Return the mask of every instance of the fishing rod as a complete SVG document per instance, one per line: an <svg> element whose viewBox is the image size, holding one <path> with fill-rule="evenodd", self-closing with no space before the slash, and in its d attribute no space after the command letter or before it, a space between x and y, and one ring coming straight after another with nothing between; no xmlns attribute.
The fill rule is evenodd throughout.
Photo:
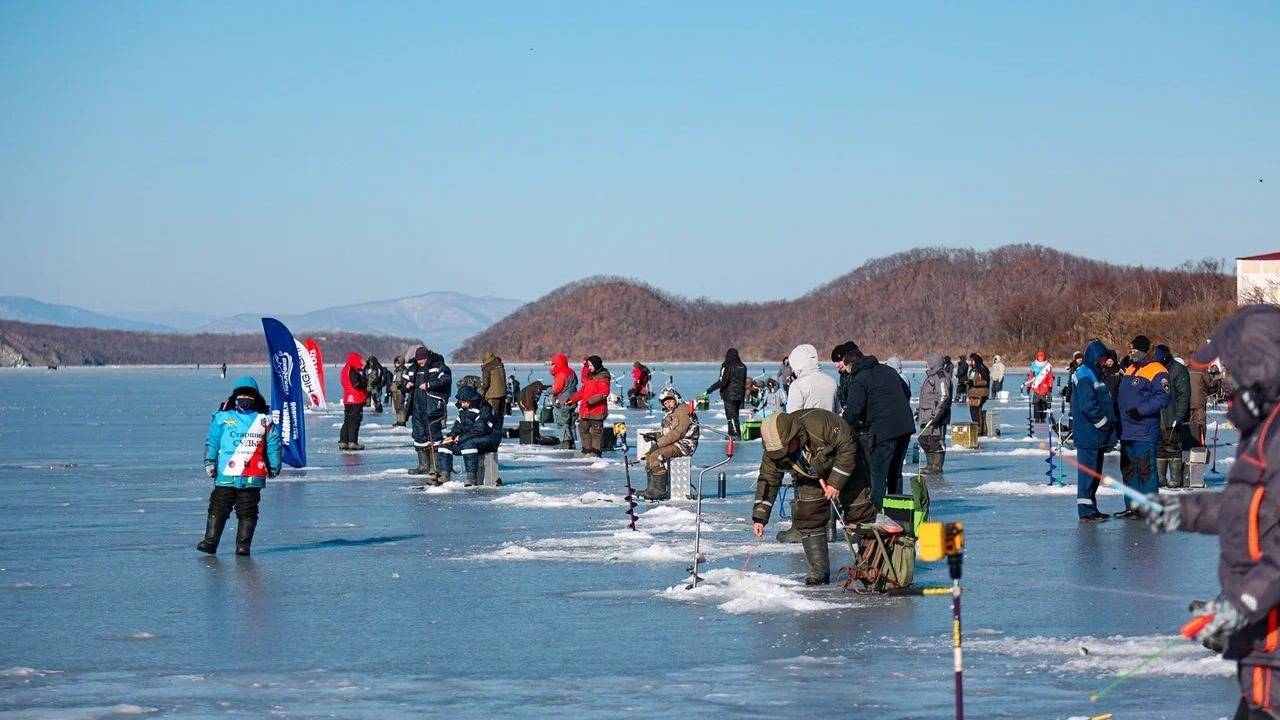
<svg viewBox="0 0 1280 720"><path fill-rule="evenodd" d="M1193 618L1181 626L1179 633L1154 652L1141 659L1138 663L1121 673L1110 683L1090 696L1090 702L1095 704L1108 693L1154 662L1172 647L1184 639L1193 640L1216 616L1212 613L1207 613ZM1200 603L1193 603L1192 608L1196 607Z"/></svg>
<svg viewBox="0 0 1280 720"><path fill-rule="evenodd" d="M1082 464L1076 460L1066 456L1062 456L1063 460L1097 480L1104 486L1113 488L1123 494L1127 499L1136 504L1145 507L1150 513L1165 513L1165 508L1157 502L1120 481Z"/></svg>

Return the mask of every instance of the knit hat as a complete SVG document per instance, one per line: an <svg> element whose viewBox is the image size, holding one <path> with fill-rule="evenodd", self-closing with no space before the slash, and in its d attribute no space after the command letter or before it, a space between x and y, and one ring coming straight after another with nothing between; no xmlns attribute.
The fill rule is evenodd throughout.
<svg viewBox="0 0 1280 720"><path fill-rule="evenodd" d="M428 349L424 346L419 346L415 351L414 356L415 360L424 360L429 359L429 353Z"/></svg>
<svg viewBox="0 0 1280 720"><path fill-rule="evenodd" d="M845 360L846 355L852 351L857 351L858 347L854 341L847 341L838 345L832 350L831 357L832 362L839 362Z"/></svg>
<svg viewBox="0 0 1280 720"><path fill-rule="evenodd" d="M1146 353L1150 351L1151 347L1151 342L1149 338L1143 335L1139 335L1134 337L1130 344L1132 348L1141 352Z"/></svg>

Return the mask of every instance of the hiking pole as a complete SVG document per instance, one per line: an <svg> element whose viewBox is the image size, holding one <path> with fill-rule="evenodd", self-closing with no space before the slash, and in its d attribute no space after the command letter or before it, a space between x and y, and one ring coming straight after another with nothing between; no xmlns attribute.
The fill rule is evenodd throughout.
<svg viewBox="0 0 1280 720"><path fill-rule="evenodd" d="M712 432L725 435L728 439L725 458L719 462L701 469L698 480L695 517L695 539L692 565L689 569L693 578L690 584L686 586L687 590L695 588L701 579L698 575L700 552L700 526L703 492L702 494L703 479L708 471L727 465L732 459L734 451L734 439L727 434L711 428L703 428Z"/></svg>
<svg viewBox="0 0 1280 720"><path fill-rule="evenodd" d="M963 720L963 667L961 601L961 581L964 546L963 523L928 522L920 525L918 539L921 559L929 563L943 558L947 559L951 584L953 665L955 684L955 698L956 720ZM921 588L921 594L938 594L935 588Z"/></svg>

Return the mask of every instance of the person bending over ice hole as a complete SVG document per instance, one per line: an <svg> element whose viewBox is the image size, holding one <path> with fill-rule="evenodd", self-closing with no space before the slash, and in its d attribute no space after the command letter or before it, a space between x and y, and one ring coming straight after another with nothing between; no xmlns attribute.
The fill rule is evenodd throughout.
<svg viewBox="0 0 1280 720"><path fill-rule="evenodd" d="M1136 509L1156 533L1176 530L1219 535L1219 597L1194 611L1199 618L1210 618L1194 638L1230 660L1237 660L1241 696L1235 716L1236 720L1275 720L1280 717L1274 673L1280 666L1280 642L1276 642L1280 621L1280 421L1280 307L1253 304L1240 309L1220 325L1209 342L1191 358L1191 367L1206 368L1219 361L1238 384L1228 403L1228 416L1241 435L1224 491L1176 495L1150 495L1159 509L1139 504Z"/></svg>
<svg viewBox="0 0 1280 720"><path fill-rule="evenodd" d="M478 484L479 453L497 452L501 439L502 427L500 418L495 412L491 403L487 402L475 389L469 386L463 386L458 389L456 406L459 410L458 417L446 437L440 444L438 450L442 467L441 482L448 481L453 470L453 458L456 453L462 456L466 473L465 486L470 487Z"/></svg>
<svg viewBox="0 0 1280 720"><path fill-rule="evenodd" d="M646 488L638 494L649 501L664 501L670 499L670 486L669 473L666 462L674 458L692 456L697 448L700 435L699 421L674 388L666 387L658 397L666 414L661 423L661 432L645 433L646 438L654 443L645 457L646 471Z"/></svg>
<svg viewBox="0 0 1280 720"><path fill-rule="evenodd" d="M764 453L761 460L752 512L753 533L761 539L785 473L790 472L794 480L796 500L793 506L793 527L800 535L809 569L805 577L806 585L826 584L830 578L829 555L826 533L831 501L837 500L846 521L850 523L870 522L876 518L867 472L858 466L855 442L846 423L832 412L821 409L807 409L773 415L763 421L761 430Z"/></svg>
<svg viewBox="0 0 1280 720"><path fill-rule="evenodd" d="M274 478L281 468L281 441L279 431L272 422L269 408L253 377L245 376L236 381L231 395L214 415L206 439L205 472L216 481L210 496L205 536L196 546L199 551L215 555L226 522L233 506L238 519L235 554L248 556L259 513L260 493L268 477Z"/></svg>

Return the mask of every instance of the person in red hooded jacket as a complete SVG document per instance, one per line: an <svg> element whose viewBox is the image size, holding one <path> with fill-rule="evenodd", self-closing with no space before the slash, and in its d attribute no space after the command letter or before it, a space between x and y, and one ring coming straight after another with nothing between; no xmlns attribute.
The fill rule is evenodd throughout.
<svg viewBox="0 0 1280 720"><path fill-rule="evenodd" d="M608 398L611 388L611 374L603 365L602 359L598 356L592 355L585 359L582 371L583 383L571 400L578 403L579 431L582 441L582 454L600 457L603 449L603 426L608 414Z"/></svg>
<svg viewBox="0 0 1280 720"><path fill-rule="evenodd" d="M341 381L343 389L344 418L339 437L339 449L345 451L356 451L363 450L364 446L358 442L359 429L362 421L364 405L367 399L367 383L362 358L357 352L350 352L341 373Z"/></svg>
<svg viewBox="0 0 1280 720"><path fill-rule="evenodd" d="M551 357L552 391L552 404L555 423L559 429L559 443L557 447L563 449L571 449L575 448L574 428L577 413L573 399L578 389L578 377L568 365L567 354L556 354Z"/></svg>

